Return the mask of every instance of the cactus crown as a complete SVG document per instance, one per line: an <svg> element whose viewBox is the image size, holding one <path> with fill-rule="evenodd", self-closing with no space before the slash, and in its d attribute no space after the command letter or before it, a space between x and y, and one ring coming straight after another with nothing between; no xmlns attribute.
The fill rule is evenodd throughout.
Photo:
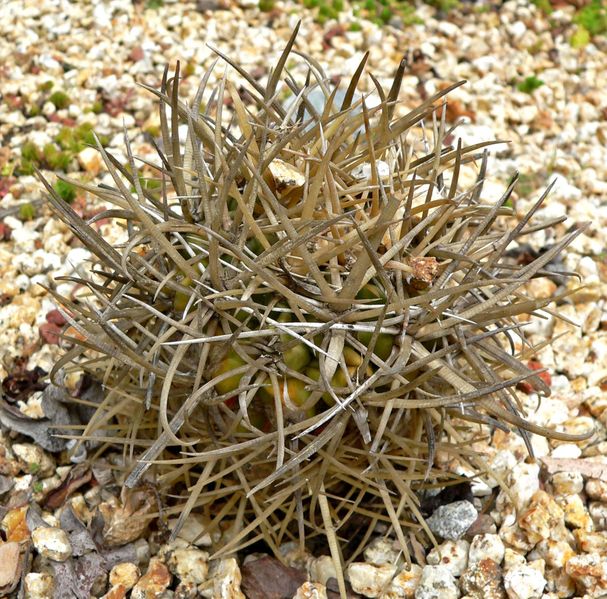
<svg viewBox="0 0 607 599"><path fill-rule="evenodd" d="M276 554L282 542L326 535L334 559L355 558L379 522L391 527L408 559L414 534L424 543L433 538L420 513L417 491L459 482L463 478L435 467L436 452L453 454L470 470L488 476L483 460L464 442L497 428L565 437L525 421L513 387L525 379L540 393L550 393L542 378L524 364L534 349L527 344L515 352L515 340L526 338L516 316L532 313L558 298L536 299L527 295L525 282L545 274L544 267L582 231L578 227L528 265L514 264L505 253L519 238L555 222L531 222L546 194L514 225L509 201L516 177L495 204L482 201L488 144L449 146L443 97L459 83L438 93L404 116L397 116L399 89L407 63L403 60L387 92L374 80L379 101L372 106L355 92L365 67L366 55L344 92L336 93L318 62L293 49L297 30L263 86L230 59L218 53L247 82L248 106L227 77L221 78L207 103L210 69L191 103L179 99L179 66L170 80L166 69L160 90L149 89L159 99L161 130L158 164L137 165L125 134L128 163L122 164L98 146L115 188L74 183L116 207L95 218L112 217L125 221L129 240L119 248L112 247L47 185L52 206L97 258L92 276L78 281L90 290L89 303L60 298L76 334L65 338L75 345L55 367L82 370L104 383L105 397L80 438L121 444L132 467L125 482L130 487L152 473L166 504L166 513L179 515L177 529L191 511L207 515L212 530L224 532L216 554L234 552L262 538ZM302 87L285 67L291 52L308 65L308 77ZM462 190L459 175L464 167L478 165L476 183ZM152 185L140 169L156 170ZM322 107L311 102L311 93L322 94Z"/></svg>

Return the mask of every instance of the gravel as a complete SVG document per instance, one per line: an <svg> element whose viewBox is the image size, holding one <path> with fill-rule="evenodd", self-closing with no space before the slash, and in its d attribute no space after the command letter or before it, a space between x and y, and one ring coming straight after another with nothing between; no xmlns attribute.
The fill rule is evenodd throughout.
<svg viewBox="0 0 607 599"><path fill-rule="evenodd" d="M416 10L423 23L398 29L358 19L347 6L337 20L318 25L311 12L292 2L277 2L273 12L259 12L256 1L197 3L216 10L198 10L196 2L167 2L155 10L131 1L4 0L0 28L0 378L50 369L62 352L56 340L61 325L48 287L55 277L76 275L89 264L90 255L79 247L71 231L47 212L36 177L16 171L30 141L42 148L63 132L89 123L117 157L123 156L123 126L138 156L150 157L159 125L151 95L136 87L137 82L157 86L165 64L180 60L185 74L181 89L192 96L200 76L214 60L213 46L234 57L263 81L297 21L303 19L297 48L316 58L335 82L349 77L369 50L368 71L386 86L404 53L410 59L398 110L405 112L445 85L464 79L469 82L452 93L447 119L464 119L452 136L468 144L491 140L510 140L493 148L483 199L499 198L515 170L522 175L513 201L517 213L525 213L550 181L555 185L539 217L567 216L567 222L528 236L529 252L544 248L573 223L590 222L587 234L576 239L564 257L562 268L579 272L584 290L529 320L529 341L539 346L549 338L555 341L538 350L535 360L551 374L552 397L541 399L522 387L517 396L533 422L572 433L595 430L591 439L574 445L531 436L538 463L531 463L521 437L496 430L488 441L474 441L495 476L473 483L474 505L467 502L465 523L458 514L458 531L446 531L442 511L429 519L441 520L439 544L421 565L406 569L390 536L379 533L365 553L365 561L350 566L351 582L364 596L424 598L439 597L571 597L598 598L607 593L607 316L605 310L607 271L607 38L598 36L582 49L571 46L573 6L563 0L548 18L532 3L510 0L499 6L480 2L445 15L424 4ZM130 498L120 496L120 482L96 466L95 479L107 481L102 490L90 484L92 474L59 454L50 455L26 437L7 433L0 436L0 472L6 513L1 524L11 558L0 562L0 582L13 589L22 577L25 597L52 597L62 583L59 566L81 559L83 533L59 525L67 505L88 526L98 506L118 519L112 535L128 534L128 542L113 556L111 577L91 567L90 595L97 596L157 596L241 597L239 563L233 558L209 560L205 549L217 541L197 522L187 527L178 545L162 548L145 528L120 527L132 519ZM335 571L329 558L296 555L297 565L306 564L312 580L299 590L298 597L324 597ZM68 176L109 183L97 155L82 147L64 165ZM43 413L40 391L33 388L13 405L23 414L39 420ZM30 500L46 506L32 534L26 523L24 507ZM14 542L24 549L33 541L34 560L29 573L16 563ZM553 295L561 282L557 277L529 282L537 294ZM437 464L454 473L466 473L466 466L451 456L437 455ZM100 231L110 243L119 243L123 232L112 223L99 223ZM100 207L77 197L73 207L88 218ZM71 281L57 282L60 293L78 297L79 287ZM531 76L544 82L530 94L520 90ZM289 67L297 81L303 81L305 73L296 60ZM140 517L156 509L153 499L145 499ZM463 168L460 177L469 182L475 175L474 169ZM372 92L374 84L367 77L361 91ZM554 317L554 310L580 327ZM360 31L349 30L353 21L361 23ZM55 92L68 96L64 107ZM566 285L571 289L579 284L573 277ZM217 68L210 83L224 73ZM54 181L47 164L41 169ZM230 72L237 86L240 75Z"/></svg>

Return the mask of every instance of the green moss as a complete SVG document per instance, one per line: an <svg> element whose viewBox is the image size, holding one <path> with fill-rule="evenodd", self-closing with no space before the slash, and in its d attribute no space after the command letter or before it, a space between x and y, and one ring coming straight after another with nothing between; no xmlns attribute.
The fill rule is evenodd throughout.
<svg viewBox="0 0 607 599"><path fill-rule="evenodd" d="M354 32L358 32L362 30L362 25L358 22L354 22L350 24L349 31Z"/></svg>
<svg viewBox="0 0 607 599"><path fill-rule="evenodd" d="M425 0L425 3L436 8L438 10L442 12L448 12L461 6L459 0Z"/></svg>
<svg viewBox="0 0 607 599"><path fill-rule="evenodd" d="M93 130L93 125L90 123L84 123L75 128L63 127L55 138L55 140L63 150L77 154L87 146L96 146L96 143ZM109 142L109 137L105 135L97 135L102 146L106 146Z"/></svg>
<svg viewBox="0 0 607 599"><path fill-rule="evenodd" d="M35 493L41 493L44 489L43 483L39 481L35 481L32 487L32 488Z"/></svg>
<svg viewBox="0 0 607 599"><path fill-rule="evenodd" d="M522 81L517 84L517 89L524 93L531 94L545 83L534 75L533 75L526 78Z"/></svg>
<svg viewBox="0 0 607 599"><path fill-rule="evenodd" d="M534 5L539 9L545 14L548 15L552 13L553 11L552 4L551 6L550 0L531 0L532 4Z"/></svg>
<svg viewBox="0 0 607 599"><path fill-rule="evenodd" d="M385 24L389 22L392 18L393 14L390 8L386 7L384 7L381 11L379 17L381 21Z"/></svg>
<svg viewBox="0 0 607 599"><path fill-rule="evenodd" d="M38 162L41 156L40 151L36 144L30 141L28 141L22 146L21 151L21 155L23 160L34 162Z"/></svg>
<svg viewBox="0 0 607 599"><path fill-rule="evenodd" d="M335 11L340 12L344 10L344 1L342 0L332 0L332 6Z"/></svg>
<svg viewBox="0 0 607 599"><path fill-rule="evenodd" d="M591 40L591 36L587 29L580 25L578 25L575 30L570 39L570 43L571 47L575 49L579 49L584 47L589 44Z"/></svg>
<svg viewBox="0 0 607 599"><path fill-rule="evenodd" d="M275 6L275 4L274 0L259 0L259 7L260 11L265 12L269 12L273 10Z"/></svg>
<svg viewBox="0 0 607 599"><path fill-rule="evenodd" d="M574 22L582 27L592 36L607 33L607 6L603 4L602 0L593 0L588 4L580 9L578 13L574 16L573 21Z"/></svg>
<svg viewBox="0 0 607 599"><path fill-rule="evenodd" d="M50 92L54 85L54 83L51 79L47 81L38 85L38 90L42 92Z"/></svg>
<svg viewBox="0 0 607 599"><path fill-rule="evenodd" d="M53 187L59 196L66 202L71 204L75 200L76 196L76 188L71 184L60 179L55 182Z"/></svg>
<svg viewBox="0 0 607 599"><path fill-rule="evenodd" d="M77 144L74 135L74 129L66 127L62 127L59 132L55 138L55 140L63 150L75 151Z"/></svg>
<svg viewBox="0 0 607 599"><path fill-rule="evenodd" d="M67 108L71 104L71 100L69 96L65 92L61 91L55 91L49 98L49 100L58 110Z"/></svg>
<svg viewBox="0 0 607 599"><path fill-rule="evenodd" d="M104 110L103 104L100 100L96 100L92 105L91 108L92 112L96 114L101 114Z"/></svg>
<svg viewBox="0 0 607 599"><path fill-rule="evenodd" d="M19 208L19 219L23 221L28 221L33 219L36 215L36 209L30 202L22 204Z"/></svg>
<svg viewBox="0 0 607 599"><path fill-rule="evenodd" d="M44 160L45 162L51 170L60 170L67 171L69 165L73 156L68 152L60 150L55 144L49 143L44 146L43 151Z"/></svg>
<svg viewBox="0 0 607 599"><path fill-rule="evenodd" d="M164 1L162 0L146 0L146 5L145 3L146 8L151 9L158 9L164 6Z"/></svg>

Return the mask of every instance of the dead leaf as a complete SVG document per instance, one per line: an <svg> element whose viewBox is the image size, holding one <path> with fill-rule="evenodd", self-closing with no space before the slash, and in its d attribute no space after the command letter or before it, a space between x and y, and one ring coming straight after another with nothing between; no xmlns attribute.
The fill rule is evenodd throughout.
<svg viewBox="0 0 607 599"><path fill-rule="evenodd" d="M50 509L56 509L64 505L67 499L78 489L92 480L92 473L86 463L82 464L78 464L70 470L69 474L60 486L49 494L46 499L44 505Z"/></svg>
<svg viewBox="0 0 607 599"><path fill-rule="evenodd" d="M22 369L18 363L14 371L2 380L2 389L10 402L25 401L34 392L42 390L46 387L46 383L40 381L47 373L38 366L31 370Z"/></svg>
<svg viewBox="0 0 607 599"><path fill-rule="evenodd" d="M21 555L19 542L7 542L0 545L0 596L6 596L15 589L21 577L23 562Z"/></svg>
<svg viewBox="0 0 607 599"><path fill-rule="evenodd" d="M67 407L60 402L59 398L66 399L65 392L53 385L49 385L43 390L41 405L44 417L35 419L27 416L16 407L0 399L0 423L12 431L18 432L32 438L36 443L48 452L59 452L66 448L68 441L54 436L58 434L67 434L68 430L63 428L64 425L77 424L77 419L71 416Z"/></svg>
<svg viewBox="0 0 607 599"><path fill-rule="evenodd" d="M110 547L114 547L124 545L137 539L143 534L152 518L150 514L156 511L156 495L149 485L133 489L124 488L122 495L122 506L116 498L112 501L103 502L97 507L104 519L103 537L104 543Z"/></svg>
<svg viewBox="0 0 607 599"><path fill-rule="evenodd" d="M79 558L72 558L64 562L49 562L53 569L56 581L60 581L60 584L55 585L55 591L53 595L53 599L89 599L91 596L91 590L97 579L105 573L104 558L97 553L89 553Z"/></svg>
<svg viewBox="0 0 607 599"><path fill-rule="evenodd" d="M298 588L308 579L304 571L286 566L276 559L271 557L263 557L247 563L241 568L242 578L241 588L248 599L291 599L296 593Z"/></svg>

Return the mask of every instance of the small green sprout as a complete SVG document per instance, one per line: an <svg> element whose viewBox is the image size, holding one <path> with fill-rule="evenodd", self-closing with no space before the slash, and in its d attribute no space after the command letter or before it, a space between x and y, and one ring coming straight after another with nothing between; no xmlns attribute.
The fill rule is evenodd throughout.
<svg viewBox="0 0 607 599"><path fill-rule="evenodd" d="M534 75L533 75L526 78L522 81L517 84L517 89L523 93L532 94L535 90L544 85L544 81L538 78Z"/></svg>

